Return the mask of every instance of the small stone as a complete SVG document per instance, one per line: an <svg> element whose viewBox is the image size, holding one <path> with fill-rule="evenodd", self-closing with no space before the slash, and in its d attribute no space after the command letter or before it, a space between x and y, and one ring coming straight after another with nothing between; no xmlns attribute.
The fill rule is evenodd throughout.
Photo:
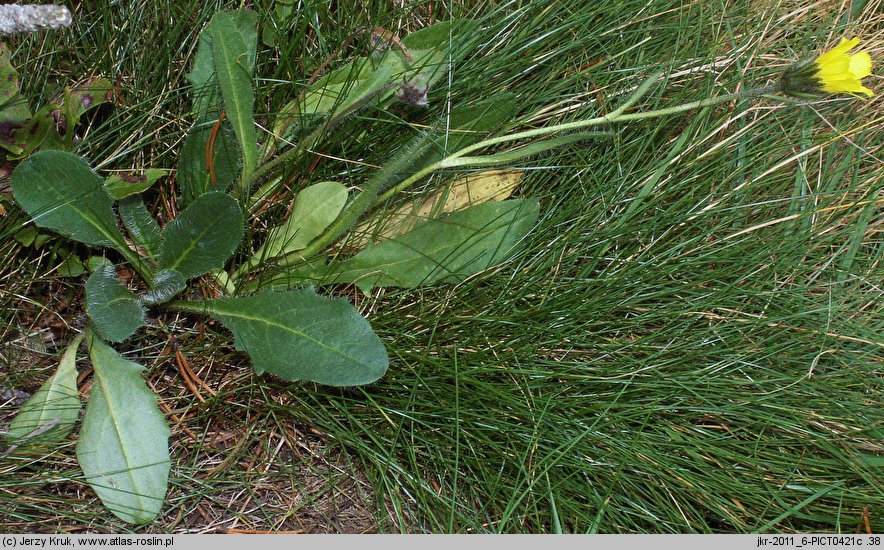
<svg viewBox="0 0 884 550"><path fill-rule="evenodd" d="M55 29L70 25L72 21L72 17L68 8L58 5L1 5L0 10L0 35L9 35L19 33L28 33L43 29Z"/></svg>

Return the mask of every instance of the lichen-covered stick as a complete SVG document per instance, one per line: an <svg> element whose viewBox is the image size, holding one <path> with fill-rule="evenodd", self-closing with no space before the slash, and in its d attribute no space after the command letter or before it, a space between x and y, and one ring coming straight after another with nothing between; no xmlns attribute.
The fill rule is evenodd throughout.
<svg viewBox="0 0 884 550"><path fill-rule="evenodd" d="M0 10L0 35L9 35L19 33L29 33L44 29L54 29L70 25L72 21L71 14L67 7L56 5L1 5Z"/></svg>

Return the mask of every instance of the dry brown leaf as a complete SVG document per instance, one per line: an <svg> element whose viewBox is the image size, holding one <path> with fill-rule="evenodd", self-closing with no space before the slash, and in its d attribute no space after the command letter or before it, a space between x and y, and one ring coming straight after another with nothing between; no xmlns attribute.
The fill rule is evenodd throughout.
<svg viewBox="0 0 884 550"><path fill-rule="evenodd" d="M517 170L490 170L458 177L448 185L438 190L426 199L412 201L396 209L382 212L357 227L354 232L354 237L347 243L351 248L360 249L368 244L385 240L404 234L411 230L418 222L469 207L491 201L501 201L509 198L521 181L524 172Z"/></svg>

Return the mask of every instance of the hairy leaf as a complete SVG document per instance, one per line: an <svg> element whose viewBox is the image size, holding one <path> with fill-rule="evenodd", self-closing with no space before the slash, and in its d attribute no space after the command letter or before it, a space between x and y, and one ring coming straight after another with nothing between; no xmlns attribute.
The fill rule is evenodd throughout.
<svg viewBox="0 0 884 550"><path fill-rule="evenodd" d="M248 48L244 40L231 16L223 12L219 12L214 16L210 26L213 56L216 75L221 88L224 107L239 142L243 163L243 176L248 177L254 171L257 160L257 135L255 130L253 108L254 98Z"/></svg>
<svg viewBox="0 0 884 550"><path fill-rule="evenodd" d="M131 196L122 200L118 205L119 214L131 237L137 246L142 248L151 259L156 260L162 237L161 231L156 221L146 207L140 196Z"/></svg>
<svg viewBox="0 0 884 550"><path fill-rule="evenodd" d="M302 380L337 386L352 386L370 383L381 377L388 366L388 356L383 344L366 320L344 299L331 299L317 295L311 287L292 292L269 292L246 297L232 297L198 303L175 303L178 308L206 314L218 319L234 334L237 348L246 351L252 359L255 371L259 374L266 372L290 381Z"/></svg>
<svg viewBox="0 0 884 550"><path fill-rule="evenodd" d="M352 258L326 268L325 282L353 282L366 292L377 286L392 286L412 288L437 282L459 282L472 275L494 266L509 255L512 249L532 228L538 218L539 204L537 200L523 199L481 204L418 225L411 231L399 237L368 246Z"/></svg>
<svg viewBox="0 0 884 550"><path fill-rule="evenodd" d="M219 126L212 151L215 179L211 179L207 156L208 143L213 130L223 111L220 87L215 69L212 36L212 22L201 34L193 67L187 77L193 87L193 98L196 122L187 135L178 160L177 180L181 193L182 206L187 206L200 195L213 190L227 191L240 174L242 165L237 137L229 120L224 120ZM250 76L254 72L257 44L257 34L256 30L257 14L248 10L224 11L245 45L246 54L237 60L244 64Z"/></svg>
<svg viewBox="0 0 884 550"><path fill-rule="evenodd" d="M76 352L82 339L80 334L69 344L62 356L57 371L22 406L18 414L9 425L8 432L9 437L19 444L43 444L60 442L65 439L78 419L81 405L76 385Z"/></svg>
<svg viewBox="0 0 884 550"><path fill-rule="evenodd" d="M105 188L102 180L88 165L84 159L70 153L55 151L41 151L24 160L14 171L12 179L13 194L16 200L33 219L38 226L52 229L84 244L114 246L120 249L126 249L125 239L117 227L112 207L112 200Z"/></svg>
<svg viewBox="0 0 884 550"><path fill-rule="evenodd" d="M170 460L168 445L169 430L164 417L157 405L154 393L149 389L140 375L143 368L138 364L127 360L94 335L90 335L88 341L95 381L83 420L77 451L77 457L87 482L96 492L106 507L117 516L127 522L139 524L151 521L157 516L163 503L167 489Z"/></svg>
<svg viewBox="0 0 884 550"><path fill-rule="evenodd" d="M224 263L236 249L243 237L243 221L239 204L227 194L216 192L211 192L200 196L164 228L159 255L158 268L178 271L187 279L207 273L213 269L223 267Z"/></svg>
<svg viewBox="0 0 884 550"><path fill-rule="evenodd" d="M97 268L88 279L85 286L86 294L86 306L87 312L96 329L105 339L116 342L125 340L144 324L144 308L139 298L125 286L117 280L114 267L106 264Z"/></svg>
<svg viewBox="0 0 884 550"><path fill-rule="evenodd" d="M172 270L162 270L155 274L153 282L149 291L142 296L142 301L147 304L156 304L163 303L169 300L185 288L185 278L180 272Z"/></svg>
<svg viewBox="0 0 884 550"><path fill-rule="evenodd" d="M198 47L193 66L187 77L193 88L194 109L198 120L203 120L206 114L213 112L217 115L220 104L220 92L215 70L212 40L211 21L210 25L200 35ZM245 64L250 74L254 72L257 46L257 13L250 10L223 11L234 24L236 30L246 47L246 55L242 60Z"/></svg>

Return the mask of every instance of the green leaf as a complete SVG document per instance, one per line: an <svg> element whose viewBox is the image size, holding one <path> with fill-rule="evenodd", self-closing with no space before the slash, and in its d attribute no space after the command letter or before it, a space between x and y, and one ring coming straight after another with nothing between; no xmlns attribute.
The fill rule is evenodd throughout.
<svg viewBox="0 0 884 550"><path fill-rule="evenodd" d="M27 158L13 172L12 181L13 193L16 200L33 219L38 226L51 229L85 244L113 246L120 250L126 249L125 239L117 227L112 206L112 200L105 188L102 180L88 165L84 159L70 153L55 151L41 151Z"/></svg>
<svg viewBox="0 0 884 550"><path fill-rule="evenodd" d="M162 238L161 231L156 221L147 209L140 196L131 196L122 200L118 205L119 214L132 239L138 247L142 248L151 259L156 259Z"/></svg>
<svg viewBox="0 0 884 550"><path fill-rule="evenodd" d="M413 288L438 282L458 282L497 264L508 256L515 245L525 237L535 224L539 211L539 202L533 198L481 204L461 210L440 218L426 221L400 237L368 246L352 258L326 268L325 282L354 282L366 293L376 286L395 286L405 288Z"/></svg>
<svg viewBox="0 0 884 550"><path fill-rule="evenodd" d="M206 122L194 126L186 137L180 153L177 165L177 181L181 192L182 206L187 206L202 194L212 191L226 192L237 179L241 169L241 160L235 134L232 127L227 120L223 121L216 136L213 151L213 160L215 175L215 183L217 187L213 187L206 158L208 143L214 124L219 116L213 112L206 116Z"/></svg>
<svg viewBox="0 0 884 550"><path fill-rule="evenodd" d="M406 67L397 55L385 54L381 59L370 57L361 57L332 72L312 85L304 98L302 115L326 114L333 111L342 112L368 97L376 94L383 86L399 80ZM391 89L389 96L394 95Z"/></svg>
<svg viewBox="0 0 884 550"><path fill-rule="evenodd" d="M221 88L224 105L227 116L233 126L242 152L243 166L243 177L248 177L254 171L257 160L257 135L255 130L253 109L254 99L249 57L250 53L244 40L231 16L223 12L219 12L214 16L210 26L213 56L216 75Z"/></svg>
<svg viewBox="0 0 884 550"><path fill-rule="evenodd" d="M310 86L303 97L297 97L285 105L277 116L271 132L282 141L292 137L292 128L302 128L309 127L311 121L304 123L305 118L326 116L332 113L343 113L371 100L377 105L382 106L394 97L395 88L388 85L401 82L401 76L407 68L401 57L387 51L380 59L374 56L357 58L344 66L331 72ZM382 90L387 85L387 91Z"/></svg>
<svg viewBox="0 0 884 550"><path fill-rule="evenodd" d="M471 19L455 19L440 22L408 34L402 38L403 45L410 50L420 51L438 49L447 49L453 40L467 38L477 33L480 23Z"/></svg>
<svg viewBox="0 0 884 550"><path fill-rule="evenodd" d="M24 122L23 126L12 130L11 137L6 148L14 154L14 158L25 158L40 147L44 149L61 149L65 146L56 130L57 116L61 113L62 107L55 104L47 104L38 110L31 118Z"/></svg>
<svg viewBox="0 0 884 550"><path fill-rule="evenodd" d="M413 59L408 79L414 83L431 87L446 75L449 62L456 63L472 50L472 45L481 34L479 22L467 19L443 21L402 37L402 43L408 50Z"/></svg>
<svg viewBox="0 0 884 550"><path fill-rule="evenodd" d="M11 62L11 55L7 46L4 43L0 45L0 113L4 113L8 105L14 102L18 104L19 92L19 74Z"/></svg>
<svg viewBox="0 0 884 550"><path fill-rule="evenodd" d="M73 137L75 128L84 113L101 105L113 102L116 95L116 89L110 81L102 77L96 77L75 88L65 87L64 94L64 108L66 132L66 138L69 144Z"/></svg>
<svg viewBox="0 0 884 550"><path fill-rule="evenodd" d="M344 185L334 182L321 182L304 188L295 198L291 214L284 224L271 229L267 240L254 256L253 260L265 260L305 248L310 242L321 234L338 216L346 203L348 194L347 189Z"/></svg>
<svg viewBox="0 0 884 550"><path fill-rule="evenodd" d="M30 443L43 444L56 443L65 439L78 419L81 406L76 384L76 352L83 337L79 335L69 344L61 358L57 371L22 406L18 414L9 425L8 435L16 444Z"/></svg>
<svg viewBox="0 0 884 550"><path fill-rule="evenodd" d="M19 76L12 64L8 49L5 44L0 43L0 146L13 154L20 154L22 150L13 139L13 131L25 125L26 121L31 118L31 113L26 100L19 92Z"/></svg>
<svg viewBox="0 0 884 550"><path fill-rule="evenodd" d="M185 278L180 272L172 270L160 270L155 276L150 290L142 296L142 301L147 304L156 304L163 303L169 300L180 292L185 289Z"/></svg>
<svg viewBox="0 0 884 550"><path fill-rule="evenodd" d="M117 516L127 522L139 524L151 521L158 515L166 495L170 466L168 444L169 430L163 415L157 406L155 395L148 388L140 374L143 369L139 364L127 360L91 333L88 340L95 381L84 417L76 453L87 482L96 492L106 507Z"/></svg>
<svg viewBox="0 0 884 550"><path fill-rule="evenodd" d="M235 132L228 119L222 123L216 137L213 155L215 182L211 181L206 158L209 136L223 109L221 103L221 92L215 69L212 35L213 22L201 33L193 67L187 77L193 88L196 123L187 136L179 156L177 180L181 193L182 206L187 206L199 196L212 190L227 191L240 174L242 162ZM245 56L241 56L238 61L245 64L248 74L254 73L257 46L256 13L248 10L225 11L228 23L232 21L236 31L245 46Z"/></svg>
<svg viewBox="0 0 884 550"><path fill-rule="evenodd" d="M113 174L104 180L104 184L112 198L116 200L121 200L129 196L144 192L160 179L168 174L168 170L160 169L147 169L141 174L137 175L133 173L129 174L123 173Z"/></svg>
<svg viewBox="0 0 884 550"><path fill-rule="evenodd" d="M220 268L236 249L243 237L243 221L239 204L227 194L216 192L210 192L199 197L164 228L159 254L158 265L160 270L166 269L178 271L187 279L202 275L216 268Z"/></svg>
<svg viewBox="0 0 884 550"><path fill-rule="evenodd" d="M246 297L234 297L196 303L177 302L174 307L184 310L207 314L221 321L235 336L237 348L245 351L251 356L256 374L267 372L289 381L311 381L334 386L352 386L370 383L381 377L388 366L388 356L383 344L366 320L344 298L332 299L317 295L311 287L293 292L269 292Z"/></svg>
<svg viewBox="0 0 884 550"><path fill-rule="evenodd" d="M211 37L211 33L206 29L200 34L197 51L194 57L194 65L186 76L192 87L194 108L199 121L207 113L216 109L220 97L220 93L214 67Z"/></svg>
<svg viewBox="0 0 884 550"><path fill-rule="evenodd" d="M114 266L104 265L96 269L88 279L85 286L86 294L86 306L87 312L96 329L105 339L116 342L123 341L144 325L144 308L139 298L116 279Z"/></svg>
<svg viewBox="0 0 884 550"><path fill-rule="evenodd" d="M93 272L103 266L107 265L112 266L113 264L106 258L102 256L91 256L87 259L86 266L89 272Z"/></svg>
<svg viewBox="0 0 884 550"><path fill-rule="evenodd" d="M213 57L211 23L200 35L198 47L193 66L187 77L193 88L194 100L194 107L198 120L204 120L204 115L214 112L212 119L217 119L217 115L220 105L220 92ZM257 46L257 13L250 10L237 10L224 12L231 20L246 47L247 56L243 59L250 74L254 74Z"/></svg>
<svg viewBox="0 0 884 550"><path fill-rule="evenodd" d="M256 11L247 9L238 9L222 12L228 15L239 35L246 47L245 52L246 54L241 61L249 74L254 75L257 55L258 35L258 14Z"/></svg>
<svg viewBox="0 0 884 550"><path fill-rule="evenodd" d="M57 266L56 273L61 277L70 277L68 278L78 277L86 272L86 268L78 256L74 253L70 253L58 267Z"/></svg>

